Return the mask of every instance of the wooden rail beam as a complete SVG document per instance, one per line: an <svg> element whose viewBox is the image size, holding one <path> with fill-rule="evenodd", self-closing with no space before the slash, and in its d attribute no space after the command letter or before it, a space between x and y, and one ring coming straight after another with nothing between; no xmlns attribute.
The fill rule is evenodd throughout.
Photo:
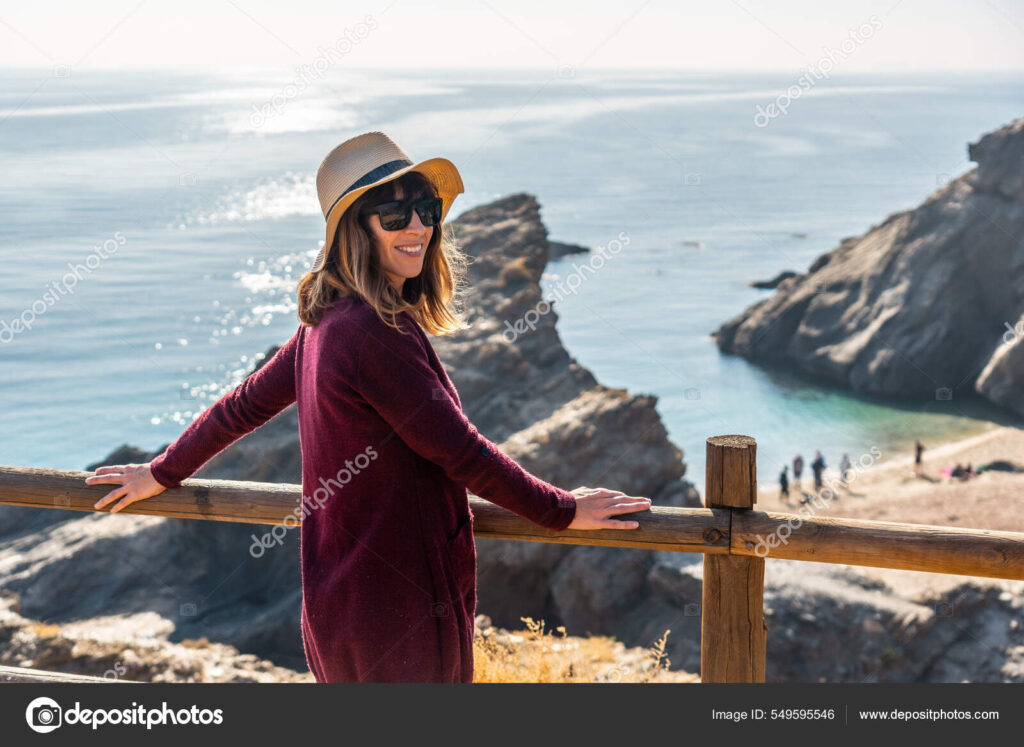
<svg viewBox="0 0 1024 747"><path fill-rule="evenodd" d="M775 558L1020 580L1024 579L1024 533L839 518L814 517L772 512L748 511L733 513L731 532L731 555Z"/></svg>
<svg viewBox="0 0 1024 747"><path fill-rule="evenodd" d="M0 683L64 683L125 683L136 681L91 676L34 669L6 666L0 666Z"/></svg>
<svg viewBox="0 0 1024 747"><path fill-rule="evenodd" d="M597 545L696 553L724 554L729 552L728 530L730 517L727 510L654 506L649 510L627 516L640 520L641 527L631 530L570 531L554 532L543 528L501 507L477 497L470 499L476 537L569 544ZM131 505L119 513L269 525L297 526L303 517L301 485L219 480L188 479L180 486ZM108 484L88 486L83 479L93 472L0 466L0 504L94 512L94 503L116 486ZM319 508L315 502L306 500L306 514Z"/></svg>
<svg viewBox="0 0 1024 747"><path fill-rule="evenodd" d="M709 442L708 489L706 509L653 506L649 511L629 515L641 522L637 530L573 531L551 532L483 499L471 497L475 536L485 538L622 547L762 558L768 557L1008 579L1024 579L1024 533L837 518L816 517L812 515L757 511L732 505L738 496L746 496L753 506L753 490L742 485L756 485L755 463L726 450L712 449ZM119 513L268 525L287 525L301 520L301 485L189 478L183 485L128 507ZM32 508L49 508L93 512L95 502L112 489L111 485L87 485L83 478L94 473L0 465L0 504ZM307 501L307 510L316 510L316 504Z"/></svg>

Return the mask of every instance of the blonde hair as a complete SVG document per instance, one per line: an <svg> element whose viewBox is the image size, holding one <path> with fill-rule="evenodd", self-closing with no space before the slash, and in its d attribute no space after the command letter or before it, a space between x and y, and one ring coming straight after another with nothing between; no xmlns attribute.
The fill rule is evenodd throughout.
<svg viewBox="0 0 1024 747"><path fill-rule="evenodd" d="M347 208L341 219L322 270L305 274L298 284L298 315L302 324L308 326L317 325L326 309L342 296L354 295L360 297L373 307L384 322L401 331L397 317L406 310L424 330L434 335L447 335L469 326L458 307L468 261L457 245L450 224L434 227L425 251L422 271L417 277L405 279L400 296L381 270L379 253L369 232L360 221L359 212L365 206L396 200L396 186L400 184L405 197L437 197L433 182L418 172L412 171L364 193Z"/></svg>

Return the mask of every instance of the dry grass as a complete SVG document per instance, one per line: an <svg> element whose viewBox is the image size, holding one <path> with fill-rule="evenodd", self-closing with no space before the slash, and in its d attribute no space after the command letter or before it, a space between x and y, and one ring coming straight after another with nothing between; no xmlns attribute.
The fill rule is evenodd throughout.
<svg viewBox="0 0 1024 747"><path fill-rule="evenodd" d="M606 636L576 637L567 635L564 627L559 626L555 631L546 631L544 622L522 617L527 630L510 632L488 627L478 633L474 641L474 683L555 683L632 682L697 682L697 676L689 673L669 670L669 660L664 652L669 630L646 651L640 648L628 649L620 642Z"/></svg>
<svg viewBox="0 0 1024 747"><path fill-rule="evenodd" d="M54 624L36 623L32 623L29 627L30 631L36 636L46 638L57 636L60 632L60 626Z"/></svg>
<svg viewBox="0 0 1024 747"><path fill-rule="evenodd" d="M192 649L209 649L211 646L209 641L205 636L198 639L183 639L180 643L181 646Z"/></svg>

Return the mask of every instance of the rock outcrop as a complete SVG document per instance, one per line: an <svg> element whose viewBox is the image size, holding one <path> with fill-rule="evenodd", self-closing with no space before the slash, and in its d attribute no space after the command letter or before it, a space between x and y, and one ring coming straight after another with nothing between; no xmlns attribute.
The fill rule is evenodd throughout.
<svg viewBox="0 0 1024 747"><path fill-rule="evenodd" d="M776 289L783 281L788 279L797 275L794 271L786 270L780 272L773 278L766 280L752 281L748 283L749 286L760 289Z"/></svg>
<svg viewBox="0 0 1024 747"><path fill-rule="evenodd" d="M113 680L152 682L314 682L313 674L277 666L252 654L243 654L233 647L211 642L204 638L173 643L165 637L174 626L171 622L151 612L130 616L102 616L63 625L42 622L24 617L19 613L20 599L12 592L0 589L0 665L98 677Z"/></svg>
<svg viewBox="0 0 1024 747"><path fill-rule="evenodd" d="M971 144L969 154L978 167L940 188L916 209L892 215L860 237L845 239L833 250L819 257L806 272L780 282L775 293L720 327L713 335L721 350L770 366L782 367L861 392L893 396L947 399L972 392L1024 414L1024 356L1019 347L1024 333L1024 240L1024 120L1019 120Z"/></svg>
<svg viewBox="0 0 1024 747"><path fill-rule="evenodd" d="M204 638L171 643L164 636L172 623L149 612L135 617L103 617L62 625L45 623L19 615L19 598L12 592L0 589L0 666L95 677L114 681L206 683L217 682L314 683L312 672L297 672ZM495 627L486 615L475 616L476 682L693 682L699 679L694 673L668 668L668 661L657 656L657 649L628 648L615 639L569 636L563 631L546 630L542 621L527 624L515 632ZM10 676L7 672L0 674L0 684Z"/></svg>

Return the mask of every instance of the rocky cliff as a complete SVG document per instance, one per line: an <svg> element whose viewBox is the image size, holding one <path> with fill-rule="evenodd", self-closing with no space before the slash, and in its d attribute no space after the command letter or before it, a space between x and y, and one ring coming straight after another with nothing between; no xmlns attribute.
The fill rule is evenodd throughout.
<svg viewBox="0 0 1024 747"><path fill-rule="evenodd" d="M843 240L838 247L818 258L807 271L778 283L775 293L720 327L713 335L720 349L763 364L781 366L862 392L895 396L949 399L960 394L975 393L1024 414L1024 353L1020 344L1024 331L1024 122L1019 120L969 145L969 156L978 166L932 194L918 208L892 215L860 236Z"/></svg>

